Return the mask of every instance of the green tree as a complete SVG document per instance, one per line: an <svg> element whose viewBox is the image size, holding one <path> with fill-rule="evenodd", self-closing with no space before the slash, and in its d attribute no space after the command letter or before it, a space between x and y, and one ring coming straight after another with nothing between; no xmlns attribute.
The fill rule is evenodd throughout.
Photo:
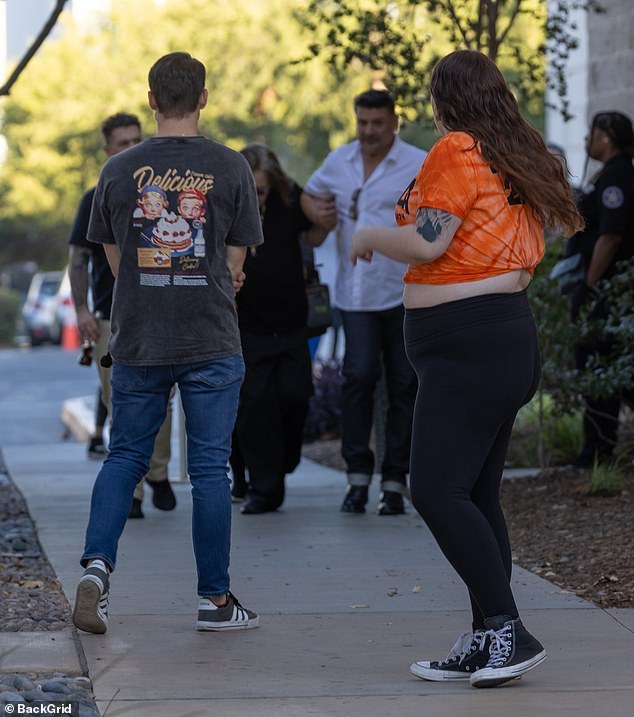
<svg viewBox="0 0 634 717"><path fill-rule="evenodd" d="M3 98L2 131L8 141L8 159L0 169L0 262L35 259L45 267L58 267L65 261L67 233L81 194L95 182L104 157L98 128L103 118L117 111L137 112L146 131L151 133L155 124L147 105L147 71L158 56L174 50L186 49L207 64L210 102L202 117L202 131L238 149L249 141L264 141L275 149L291 174L302 181L332 146L350 139L353 133L352 95L368 86L371 72L362 72L341 85L323 61L304 65L290 64L290 60L306 52L306 39L294 14L297 0L191 0L187 3L171 0L161 4L136 0L113 0L111 10L90 30L76 25L70 17L63 16L58 37L48 40L29 64L7 98Z"/></svg>
<svg viewBox="0 0 634 717"><path fill-rule="evenodd" d="M300 20L315 39L310 48L311 56L324 58L340 77L359 66L370 67L393 93L409 119L415 119L430 108L426 102L431 68L440 57L454 49L471 49L484 52L503 69L524 110L536 115L540 113L546 79L546 50L550 48L552 72L550 82L558 90L561 110L567 116L568 110L566 77L563 68L570 51L578 45L570 15L573 9L584 7L601 10L595 0L556 0L549 15L545 0L394 0L388 3L377 0L311 0L306 9L298 12Z"/></svg>

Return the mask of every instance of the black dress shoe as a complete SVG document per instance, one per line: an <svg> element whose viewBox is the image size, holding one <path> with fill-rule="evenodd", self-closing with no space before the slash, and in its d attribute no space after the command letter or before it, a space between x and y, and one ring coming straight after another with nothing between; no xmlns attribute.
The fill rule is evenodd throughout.
<svg viewBox="0 0 634 717"><path fill-rule="evenodd" d="M403 497L400 493L389 491L383 491L380 497L380 501L377 508L377 515L400 515L405 513Z"/></svg>
<svg viewBox="0 0 634 717"><path fill-rule="evenodd" d="M128 515L128 519L136 519L145 518L142 510L142 500L135 498L133 498L131 507Z"/></svg>
<svg viewBox="0 0 634 717"><path fill-rule="evenodd" d="M241 508L240 511L243 514L261 514L276 511L278 506L276 506L265 499L257 497L250 497L247 501Z"/></svg>
<svg viewBox="0 0 634 717"><path fill-rule="evenodd" d="M365 508L368 498L368 486L349 486L343 501L341 508L341 512L355 513L360 514L365 513Z"/></svg>
<svg viewBox="0 0 634 717"><path fill-rule="evenodd" d="M176 505L176 499L169 481L169 479L158 481L146 481L152 489L153 493L152 501L154 506L158 509L164 511L170 511L174 509Z"/></svg>

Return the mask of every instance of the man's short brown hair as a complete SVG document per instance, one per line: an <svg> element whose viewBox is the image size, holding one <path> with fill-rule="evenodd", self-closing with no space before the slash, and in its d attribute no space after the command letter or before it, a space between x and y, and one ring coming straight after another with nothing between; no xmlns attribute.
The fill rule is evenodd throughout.
<svg viewBox="0 0 634 717"><path fill-rule="evenodd" d="M173 52L162 57L154 63L149 72L149 86L157 105L159 111L165 118L180 118L195 111L198 107L199 99L205 85L206 71L204 65L188 53L182 52Z"/></svg>

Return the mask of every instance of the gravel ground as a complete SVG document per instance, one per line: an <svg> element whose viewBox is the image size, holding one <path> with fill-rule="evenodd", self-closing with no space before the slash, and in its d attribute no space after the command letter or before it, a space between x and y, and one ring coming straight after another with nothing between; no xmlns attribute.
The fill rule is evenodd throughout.
<svg viewBox="0 0 634 717"><path fill-rule="evenodd" d="M62 673L42 674L30 673L12 674L0 673L0 710L7 704L13 704L24 703L32 706L63 702L72 704L72 717L99 717L99 712L95 704L90 680L86 677L68 677ZM10 714L7 710L3 714ZM19 714L16 708L15 714Z"/></svg>
<svg viewBox="0 0 634 717"><path fill-rule="evenodd" d="M48 560L42 550L24 499L7 474L0 474L0 632L25 632L61 630L71 625L70 607ZM0 673L0 714L10 714L3 709L7 703L27 703L33 706L40 703L73 702L73 717L99 717L89 677L68 676L64 673L28 674Z"/></svg>
<svg viewBox="0 0 634 717"><path fill-rule="evenodd" d="M601 607L634 608L634 471L626 475L623 489L618 495L608 496L589 496L589 472L576 470L550 469L533 478L517 479L503 482L502 500L511 538L515 563ZM304 446L304 456L339 470L346 470L340 455L340 441L316 441Z"/></svg>

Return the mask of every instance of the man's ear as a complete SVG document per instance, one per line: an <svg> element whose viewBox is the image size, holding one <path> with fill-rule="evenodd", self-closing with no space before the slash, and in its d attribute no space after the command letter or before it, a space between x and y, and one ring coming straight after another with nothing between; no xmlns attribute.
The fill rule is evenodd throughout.
<svg viewBox="0 0 634 717"><path fill-rule="evenodd" d="M153 111L158 111L158 106L156 102L155 98L151 90L149 90L148 93L148 103L150 107Z"/></svg>
<svg viewBox="0 0 634 717"><path fill-rule="evenodd" d="M207 88L204 88L201 92L198 103L199 109L203 109L206 105L208 100L208 92Z"/></svg>

